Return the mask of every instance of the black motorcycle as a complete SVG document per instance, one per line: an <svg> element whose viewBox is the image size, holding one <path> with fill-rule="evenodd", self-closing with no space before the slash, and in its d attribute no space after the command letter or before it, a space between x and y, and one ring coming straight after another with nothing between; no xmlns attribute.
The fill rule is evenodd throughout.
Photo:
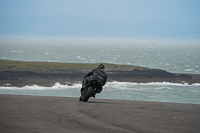
<svg viewBox="0 0 200 133"><path fill-rule="evenodd" d="M96 90L99 83L97 82L99 81L94 80L90 82L84 89L85 90L81 90L81 95L79 99L79 101L87 102L90 97L95 97L96 93Z"/></svg>

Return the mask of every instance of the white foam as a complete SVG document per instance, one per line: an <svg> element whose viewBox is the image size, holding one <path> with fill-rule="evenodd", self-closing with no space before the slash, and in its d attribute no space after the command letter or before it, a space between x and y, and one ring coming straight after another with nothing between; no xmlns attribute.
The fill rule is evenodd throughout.
<svg viewBox="0 0 200 133"><path fill-rule="evenodd" d="M81 59L81 56L77 56L77 59Z"/></svg>
<svg viewBox="0 0 200 133"><path fill-rule="evenodd" d="M134 85L156 85L161 86L165 85L172 86L200 86L200 83L195 83L191 84L185 83L178 83L164 82L156 82L142 83L128 82L120 82L114 81L112 82L107 82L107 85L121 85L119 86L123 85L121 86Z"/></svg>
<svg viewBox="0 0 200 133"><path fill-rule="evenodd" d="M14 90L50 90L65 89L70 89L77 88L81 88L81 84L66 85L63 85L57 82L58 83L56 83L51 87L47 87L35 85L29 86L29 85L22 87L13 87L9 86L5 87L0 87L0 89L5 89L9 90L7 89Z"/></svg>
<svg viewBox="0 0 200 133"><path fill-rule="evenodd" d="M183 71L195 71L192 69L186 69Z"/></svg>
<svg viewBox="0 0 200 133"><path fill-rule="evenodd" d="M163 89L163 87L168 89L172 89L172 88L168 86L200 86L200 83L196 83L189 85L191 84L185 83L177 83L163 82L159 82L143 83L125 82L120 82L115 81L111 82L107 82L105 86L105 88L110 88L110 87L114 89L128 90L135 89L141 89L140 86L155 86L159 91L159 89ZM63 85L57 82L52 87L48 87L35 85L29 86L29 85L22 87L2 86L0 86L0 90L6 90L4 89L11 90L51 90L68 89L79 89L81 88L81 84L80 83L76 83L72 85ZM148 87L144 87L147 89L148 91Z"/></svg>

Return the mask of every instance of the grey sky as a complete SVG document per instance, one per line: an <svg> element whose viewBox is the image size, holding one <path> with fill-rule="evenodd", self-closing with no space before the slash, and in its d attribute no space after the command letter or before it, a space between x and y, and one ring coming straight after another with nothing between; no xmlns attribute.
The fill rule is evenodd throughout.
<svg viewBox="0 0 200 133"><path fill-rule="evenodd" d="M145 23L151 25L145 25L146 27L150 26L153 28L148 30L152 30L155 28L152 26L160 25L162 28L162 22L164 22L163 27L172 31L165 32L169 34L175 30L174 32L178 32L177 30L183 29L183 32L188 32L189 36L194 33L194 38L198 38L200 34L200 0L0 0L0 15L4 17L28 17L54 15L61 14L65 14L92 19L96 19L100 21L110 21L122 23L122 25L126 24L126 23L130 24ZM141 27L140 30L145 33L150 34ZM128 34L129 31L125 29L122 30ZM183 27L178 28L174 28L175 25ZM174 26L171 26L172 22ZM136 30L132 32L137 32ZM167 36L166 34L162 36Z"/></svg>

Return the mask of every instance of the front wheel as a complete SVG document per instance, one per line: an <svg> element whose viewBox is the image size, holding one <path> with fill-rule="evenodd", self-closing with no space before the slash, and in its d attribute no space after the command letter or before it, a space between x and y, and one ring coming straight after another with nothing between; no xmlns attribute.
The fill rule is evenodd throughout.
<svg viewBox="0 0 200 133"><path fill-rule="evenodd" d="M83 102L87 102L90 97L94 94L94 89L91 87L89 87L87 92L85 96L84 96L82 100Z"/></svg>

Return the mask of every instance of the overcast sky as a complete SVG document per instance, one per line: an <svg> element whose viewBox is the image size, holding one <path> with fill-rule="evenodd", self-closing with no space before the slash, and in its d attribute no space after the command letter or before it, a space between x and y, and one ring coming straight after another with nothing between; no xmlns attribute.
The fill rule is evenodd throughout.
<svg viewBox="0 0 200 133"><path fill-rule="evenodd" d="M108 20L125 23L138 22L148 22L149 21L154 22L154 25L160 25L161 22L174 23L182 25L186 25L186 29L189 29L188 34L191 34L191 32L195 31L194 38L198 38L200 34L200 0L0 0L0 15L10 17L25 17L42 16L60 14L68 14L101 20L105 21ZM167 25L164 25L166 29Z"/></svg>

